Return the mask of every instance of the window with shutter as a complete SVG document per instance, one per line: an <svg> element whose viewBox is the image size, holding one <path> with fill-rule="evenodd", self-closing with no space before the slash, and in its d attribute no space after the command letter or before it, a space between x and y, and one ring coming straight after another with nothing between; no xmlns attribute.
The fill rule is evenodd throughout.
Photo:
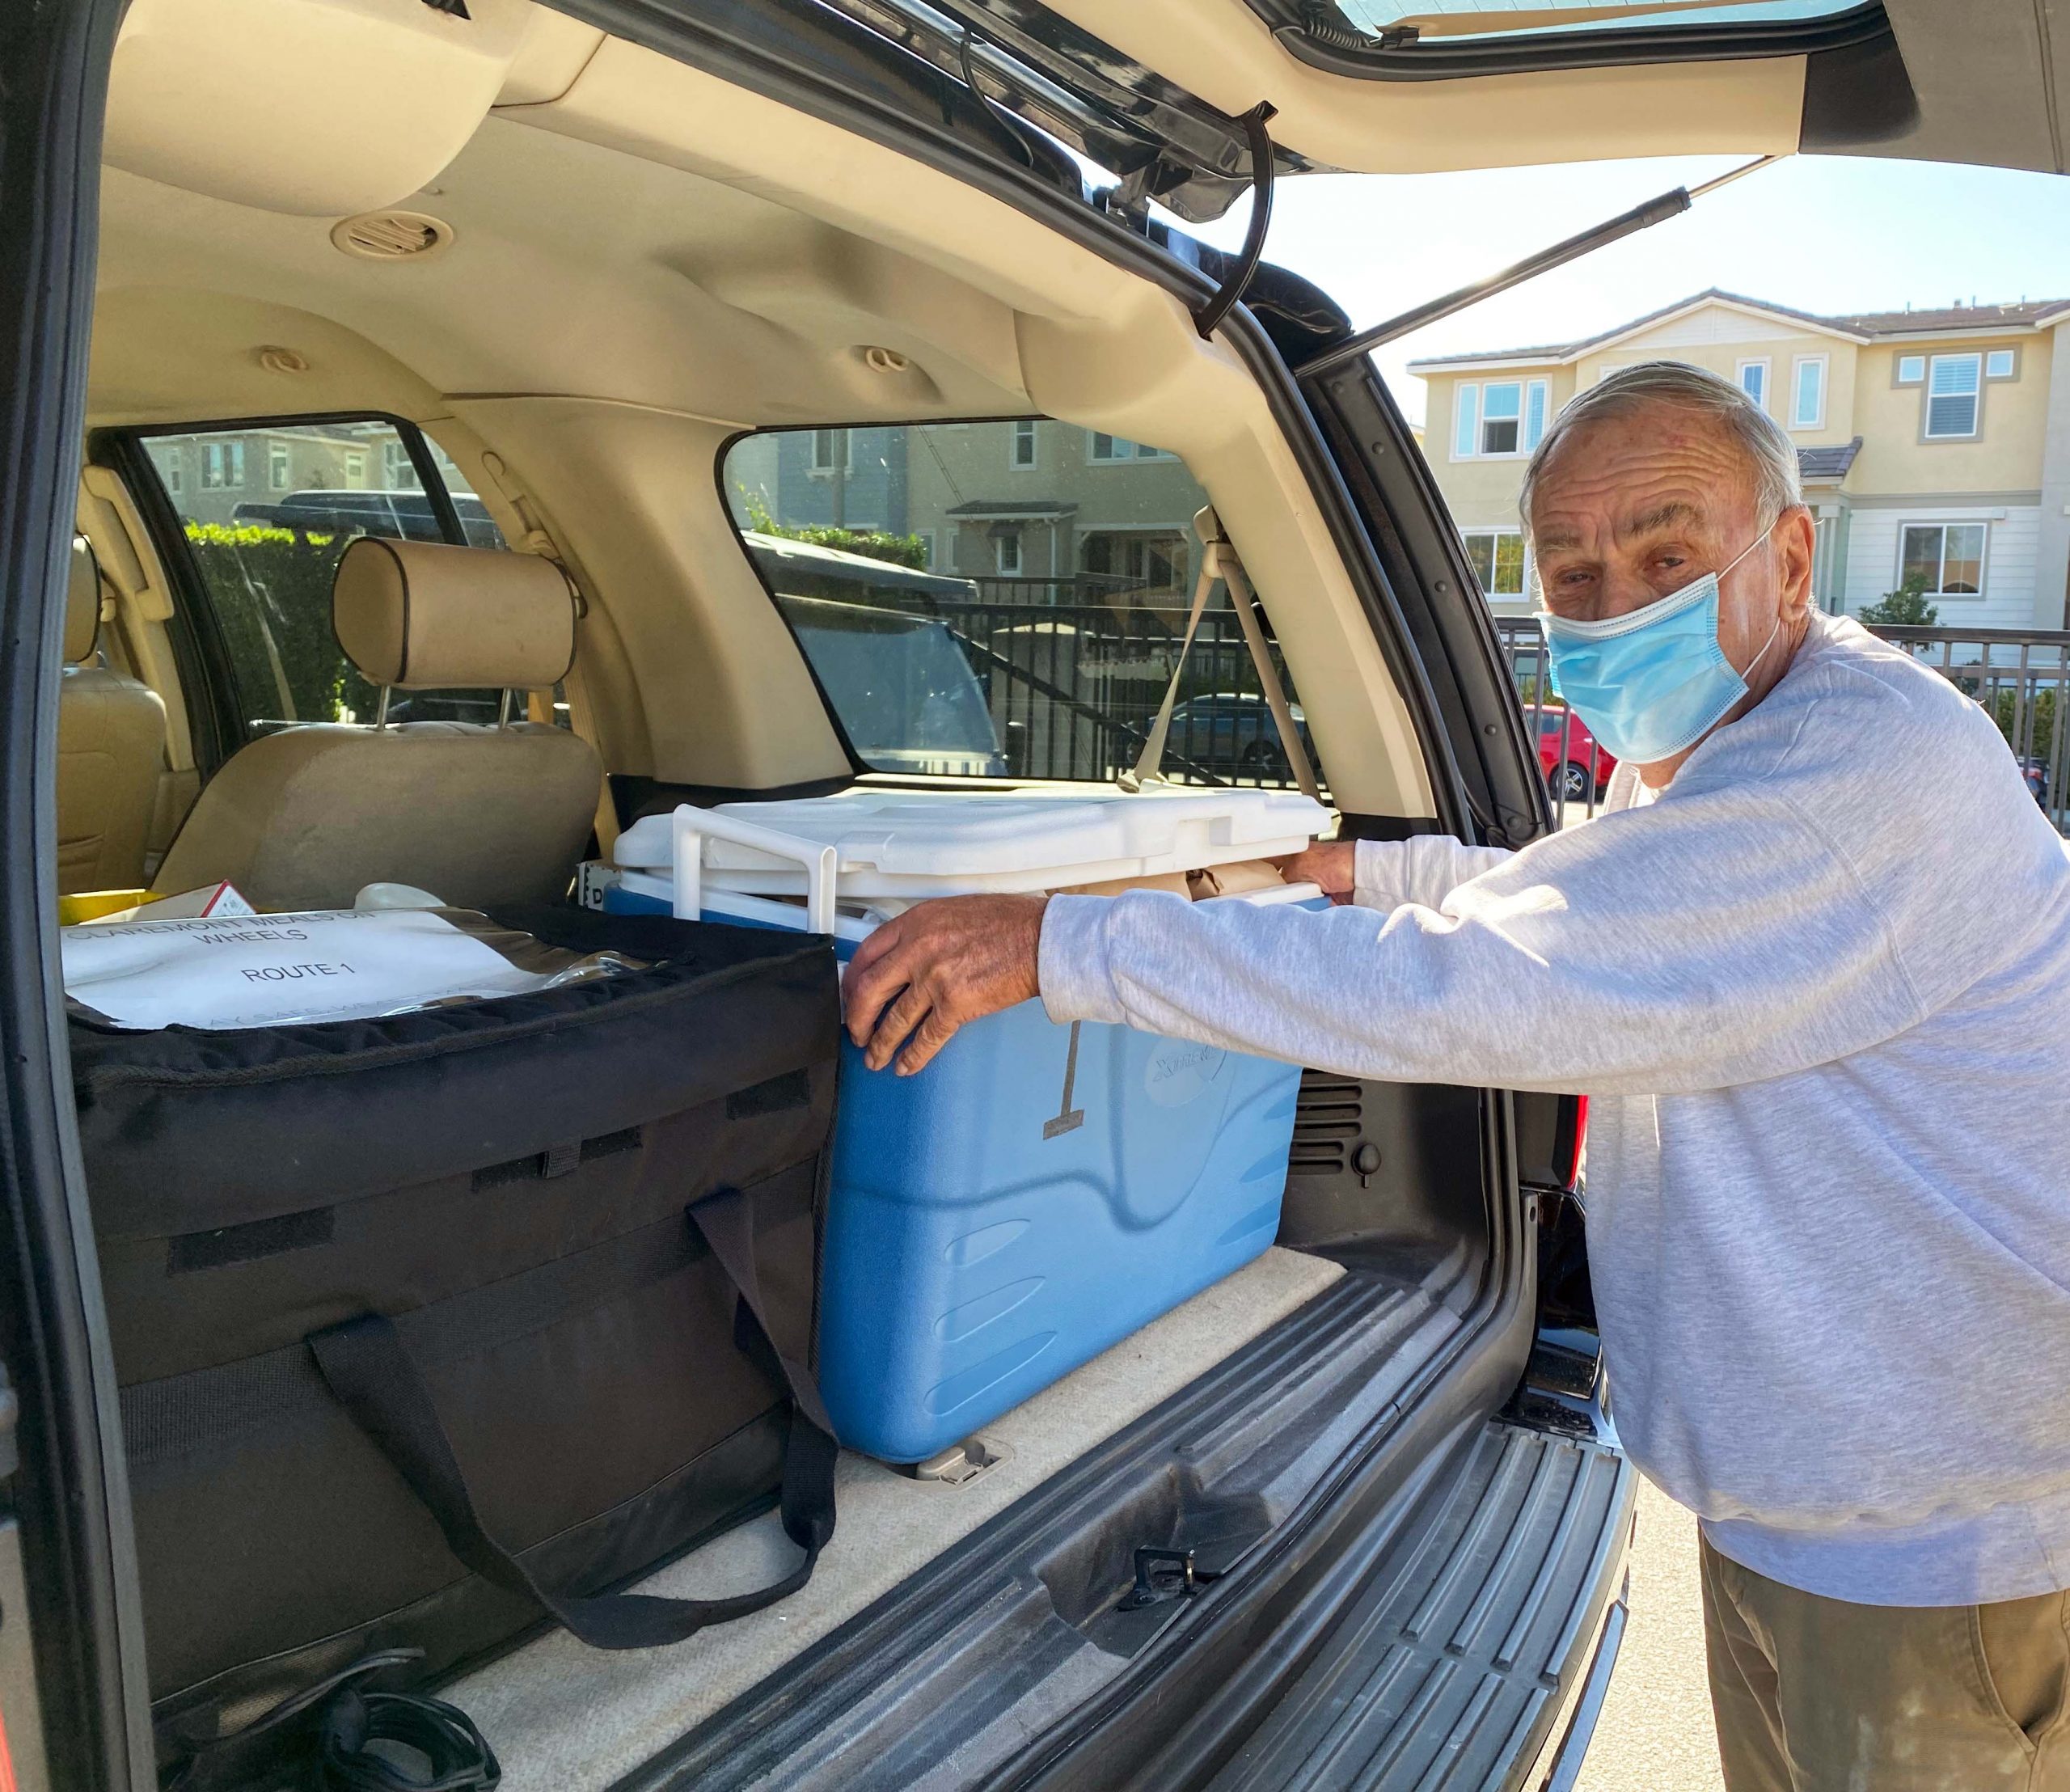
<svg viewBox="0 0 2070 1792"><path fill-rule="evenodd" d="M1981 358L1977 353L1932 356L1927 383L1925 437L1929 439L1970 437L1978 433Z"/></svg>

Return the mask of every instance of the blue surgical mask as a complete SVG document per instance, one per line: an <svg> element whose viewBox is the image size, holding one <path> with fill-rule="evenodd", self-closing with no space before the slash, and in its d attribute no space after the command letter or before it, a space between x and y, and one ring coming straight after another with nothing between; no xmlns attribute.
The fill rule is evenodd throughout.
<svg viewBox="0 0 2070 1792"><path fill-rule="evenodd" d="M1667 759L1700 740L1747 691L1747 682L1728 660L1719 640L1720 581L1767 537L1765 531L1728 564L1640 609L1606 621L1582 622L1541 615L1552 687L1610 754L1641 765ZM1781 626L1777 624L1748 670L1764 656Z"/></svg>

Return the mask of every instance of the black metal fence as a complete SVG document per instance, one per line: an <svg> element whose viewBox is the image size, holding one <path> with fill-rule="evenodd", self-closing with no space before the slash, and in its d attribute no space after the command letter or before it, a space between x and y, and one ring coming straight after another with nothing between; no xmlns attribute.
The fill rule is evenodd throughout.
<svg viewBox="0 0 2070 1792"><path fill-rule="evenodd" d="M955 575L975 590L977 601L984 605L1041 606L1092 604L1117 601L1143 590L1143 581L1119 576L1083 573L1044 577ZM1172 600L1184 602L1183 597Z"/></svg>
<svg viewBox="0 0 2070 1792"><path fill-rule="evenodd" d="M2059 830L2070 835L2070 632L1974 629L1890 626L1874 630L1947 678L1993 716L2033 794ZM1561 825L1595 814L1614 764L1550 690L1544 675L1544 648L1537 621L1531 617L1497 617L1497 632L1519 691Z"/></svg>
<svg viewBox="0 0 2070 1792"><path fill-rule="evenodd" d="M2030 788L2059 831L2070 834L2070 631L2021 631L1891 626L1874 631L1945 676L1992 716L2021 767Z"/></svg>
<svg viewBox="0 0 2070 1792"><path fill-rule="evenodd" d="M1524 708L1528 738L1533 742L1552 798L1557 826L1595 814L1616 762L1596 742L1584 723L1569 712L1552 692L1547 676L1543 636L1536 617L1495 617L1497 633Z"/></svg>
<svg viewBox="0 0 2070 1792"><path fill-rule="evenodd" d="M1110 581L1105 602L937 603L927 611L950 628L984 687L1012 776L1108 780L1136 763L1178 658L1185 626L1186 604L1130 594L1124 581ZM1215 784L1279 787L1294 784L1236 615L1219 590L1203 618L1186 661L1164 760L1164 773L1175 780ZM1267 634L1275 670L1285 686L1285 663Z"/></svg>

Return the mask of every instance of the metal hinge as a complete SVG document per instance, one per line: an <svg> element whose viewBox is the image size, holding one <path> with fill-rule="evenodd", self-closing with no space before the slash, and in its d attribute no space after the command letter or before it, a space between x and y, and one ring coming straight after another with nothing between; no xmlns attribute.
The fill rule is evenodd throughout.
<svg viewBox="0 0 2070 1792"><path fill-rule="evenodd" d="M1207 1570L1196 1566L1193 1550L1142 1545L1134 1552L1134 1583L1118 1604L1117 1610L1134 1611L1173 1600L1193 1596L1206 1584L1222 1577L1221 1570Z"/></svg>

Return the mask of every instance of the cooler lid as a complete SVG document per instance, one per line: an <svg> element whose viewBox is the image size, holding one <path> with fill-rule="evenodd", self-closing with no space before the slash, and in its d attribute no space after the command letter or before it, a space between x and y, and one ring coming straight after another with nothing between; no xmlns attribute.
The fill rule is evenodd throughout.
<svg viewBox="0 0 2070 1792"><path fill-rule="evenodd" d="M982 890L1038 890L1185 870L1299 852L1330 825L1324 805L1293 791L1163 787L1134 793L1089 784L1053 791L944 792L858 789L826 797L719 805L718 813L837 850L839 886L843 894L926 896ZM754 848L710 835L704 839L704 879L716 887L753 890L802 889L803 872ZM669 817L648 817L621 835L615 856L622 866L646 869L673 862Z"/></svg>

